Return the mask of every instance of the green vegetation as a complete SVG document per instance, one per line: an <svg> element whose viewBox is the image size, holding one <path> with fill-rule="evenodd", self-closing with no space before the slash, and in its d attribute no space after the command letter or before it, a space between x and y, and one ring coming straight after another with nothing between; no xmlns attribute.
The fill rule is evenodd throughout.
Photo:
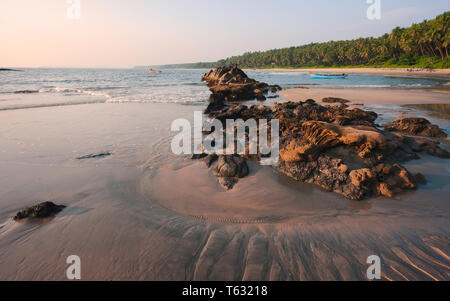
<svg viewBox="0 0 450 301"><path fill-rule="evenodd" d="M249 52L239 56L231 57L205 67L239 64L241 68L313 68L372 67L404 67L409 68L413 67L432 68L450 68L448 54L450 39L449 25L450 21L450 12L446 12L432 20L413 25L407 28L396 27L391 33L378 38L362 38L346 41L332 41L324 43L315 43L302 46L272 50L261 52Z"/></svg>
<svg viewBox="0 0 450 301"><path fill-rule="evenodd" d="M156 68L162 67L168 69L185 69L183 68L190 69L196 69L213 68L215 67L217 63L215 62L200 62L196 63L176 64L163 65L159 66L153 66Z"/></svg>

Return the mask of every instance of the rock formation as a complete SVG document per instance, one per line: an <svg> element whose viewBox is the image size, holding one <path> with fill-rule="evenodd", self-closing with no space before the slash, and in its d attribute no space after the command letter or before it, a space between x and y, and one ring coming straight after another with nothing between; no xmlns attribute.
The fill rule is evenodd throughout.
<svg viewBox="0 0 450 301"><path fill-rule="evenodd" d="M237 182L239 178L242 178L248 175L249 171L247 164L245 159L238 155L222 155L218 157L217 165L214 168L215 175L219 178L219 182L224 188L228 189L232 189Z"/></svg>
<svg viewBox="0 0 450 301"><path fill-rule="evenodd" d="M398 119L388 124L384 125L385 129L402 133L408 135L429 137L446 138L447 134L441 129L437 126L432 124L427 120L423 118L405 118L403 119Z"/></svg>
<svg viewBox="0 0 450 301"><path fill-rule="evenodd" d="M423 119L409 119L397 121L385 126L387 130L380 129L375 122L378 117L376 113L355 108L351 109L341 106L328 105L322 106L310 99L303 102L288 102L276 104L272 107L256 105L250 107L240 104L229 106L223 102L211 104L206 113L212 118L220 120L225 124L226 119L256 119L279 120L280 130L280 160L275 169L295 180L317 185L328 191L336 193L352 200L360 200L376 196L392 197L404 190L414 189L427 181L422 174L412 175L401 163L420 158L418 154L422 152L444 158L450 158L450 154L445 150L440 148L438 140L416 136L443 137L444 133L436 126ZM244 159L238 156L220 156L215 171L221 179L221 184L230 189L238 178L245 176L248 172ZM229 76L230 72L236 72L236 77L245 82L254 83L238 70L234 71L220 69L209 73L205 76L214 85L222 85L221 89L225 89L226 83L234 84L233 77ZM257 160L261 157L245 155L244 158ZM218 98L213 96L214 101Z"/></svg>
<svg viewBox="0 0 450 301"><path fill-rule="evenodd" d="M46 202L39 204L22 210L22 211L18 212L14 218L15 221L19 221L28 218L44 218L51 217L55 215L67 207L63 205L55 205L54 203L50 202Z"/></svg>
<svg viewBox="0 0 450 301"><path fill-rule="evenodd" d="M83 156L77 158L77 160L97 159L112 156L112 153L110 152L106 152L104 153L100 153L90 154Z"/></svg>
<svg viewBox="0 0 450 301"><path fill-rule="evenodd" d="M333 97L326 97L328 98L323 98L322 101L324 103L338 103L345 104L350 102L350 101L345 99Z"/></svg>
<svg viewBox="0 0 450 301"><path fill-rule="evenodd" d="M257 99L261 101L267 100L265 96L270 90L273 94L282 88L278 86L270 86L266 83L260 82L250 78L239 68L227 67L221 67L210 71L202 76L202 81L205 81L210 88L210 90L213 94L212 99L216 100L218 99L222 99L227 102L234 101L240 101Z"/></svg>

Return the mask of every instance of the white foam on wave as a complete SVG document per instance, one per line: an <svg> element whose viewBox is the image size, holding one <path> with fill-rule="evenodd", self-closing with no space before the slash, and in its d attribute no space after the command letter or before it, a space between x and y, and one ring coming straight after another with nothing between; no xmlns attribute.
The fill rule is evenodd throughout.
<svg viewBox="0 0 450 301"><path fill-rule="evenodd" d="M69 88L57 87L52 87L48 88L42 88L38 91L41 93L55 93L72 94L76 94L87 95L91 96L104 97L106 101L107 100L112 98L108 93L101 91L86 90L80 89Z"/></svg>
<svg viewBox="0 0 450 301"><path fill-rule="evenodd" d="M396 86L403 87L431 87L434 85L426 84L401 84ZM394 85L393 87L395 87Z"/></svg>
<svg viewBox="0 0 450 301"><path fill-rule="evenodd" d="M146 98L140 99L118 98L111 98L106 101L106 103L167 103L188 104L197 105L203 104L208 101L206 99L192 98L178 98L174 99L168 98L160 99L162 98Z"/></svg>
<svg viewBox="0 0 450 301"><path fill-rule="evenodd" d="M207 93L203 95L203 93L197 93L196 95L188 96L190 94L188 90L185 95L173 95L169 96L157 95L145 95L113 96L108 93L104 91L99 90L90 88L88 89L76 89L72 88L52 87L39 89L41 93L60 93L68 95L68 96L76 94L77 95L86 95L98 97L103 97L105 103L168 103L191 104L202 104L206 102L208 97Z"/></svg>

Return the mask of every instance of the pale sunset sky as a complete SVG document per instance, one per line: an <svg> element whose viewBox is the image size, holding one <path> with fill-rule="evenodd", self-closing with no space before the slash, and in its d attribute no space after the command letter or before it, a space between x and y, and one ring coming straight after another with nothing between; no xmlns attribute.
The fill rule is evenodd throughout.
<svg viewBox="0 0 450 301"><path fill-rule="evenodd" d="M81 0L81 15L79 20L68 19L67 12L70 5L67 0L0 0L0 67L99 67L116 68L174 63L213 61L246 52L301 45L306 43L374 36L389 32L396 26L408 26L436 16L450 9L450 0L380 0L382 9L381 20L368 20L366 13L368 7L367 0L279 0L275 1L257 0Z"/></svg>

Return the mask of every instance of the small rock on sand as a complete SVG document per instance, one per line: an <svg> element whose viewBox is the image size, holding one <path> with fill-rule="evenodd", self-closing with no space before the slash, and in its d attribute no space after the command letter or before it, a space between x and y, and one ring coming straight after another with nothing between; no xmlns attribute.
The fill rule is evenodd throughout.
<svg viewBox="0 0 450 301"><path fill-rule="evenodd" d="M51 217L55 215L67 207L63 205L55 205L54 203L50 202L46 202L27 208L26 208L17 213L15 217L14 218L15 221L19 221L28 218L44 218Z"/></svg>

